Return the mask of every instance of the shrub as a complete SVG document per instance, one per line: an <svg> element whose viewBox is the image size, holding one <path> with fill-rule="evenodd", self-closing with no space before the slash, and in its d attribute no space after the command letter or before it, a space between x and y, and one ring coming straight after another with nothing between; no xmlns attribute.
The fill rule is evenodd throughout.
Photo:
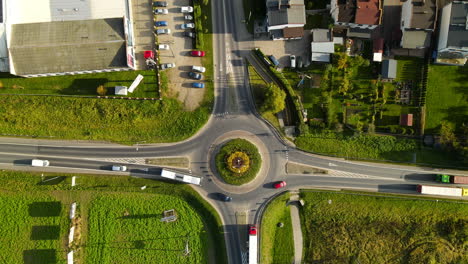
<svg viewBox="0 0 468 264"><path fill-rule="evenodd" d="M216 155L215 160L216 164L216 168L219 174L223 179L227 183L235 185L241 185L249 182L254 179L259 170L261 166L262 160L257 148L253 144L248 141L244 139L234 139L224 144ZM249 161L249 168L244 172L239 173L232 171L229 167L227 162L229 157L235 152L240 152L248 155Z"/></svg>
<svg viewBox="0 0 468 264"><path fill-rule="evenodd" d="M107 94L107 88L102 85L101 85L97 87L97 90L96 90L99 95L103 96Z"/></svg>

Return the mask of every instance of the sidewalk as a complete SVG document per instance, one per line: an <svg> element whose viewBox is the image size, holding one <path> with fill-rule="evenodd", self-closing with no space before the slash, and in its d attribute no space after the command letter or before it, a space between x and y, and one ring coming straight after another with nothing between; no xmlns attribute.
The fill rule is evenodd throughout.
<svg viewBox="0 0 468 264"><path fill-rule="evenodd" d="M299 201L299 197L296 193L295 195L291 195L289 204L290 206L290 210L292 226L293 230L294 250L294 263L297 264L301 264L302 259L303 241L299 211L298 205Z"/></svg>

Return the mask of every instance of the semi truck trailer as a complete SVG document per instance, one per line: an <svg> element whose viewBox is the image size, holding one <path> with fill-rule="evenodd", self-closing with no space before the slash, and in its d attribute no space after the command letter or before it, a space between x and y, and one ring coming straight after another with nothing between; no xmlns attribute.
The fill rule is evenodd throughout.
<svg viewBox="0 0 468 264"><path fill-rule="evenodd" d="M448 196L457 197L468 196L468 188L454 187L444 187L436 186L422 185L418 185L417 187L417 191L422 194L433 195L437 195Z"/></svg>
<svg viewBox="0 0 468 264"><path fill-rule="evenodd" d="M249 239L248 250L249 248L248 255L248 264L258 264L258 244L257 229L255 225L250 225L249 228Z"/></svg>
<svg viewBox="0 0 468 264"><path fill-rule="evenodd" d="M436 181L444 183L463 184L468 184L468 176L458 176L443 174L437 174L436 179Z"/></svg>

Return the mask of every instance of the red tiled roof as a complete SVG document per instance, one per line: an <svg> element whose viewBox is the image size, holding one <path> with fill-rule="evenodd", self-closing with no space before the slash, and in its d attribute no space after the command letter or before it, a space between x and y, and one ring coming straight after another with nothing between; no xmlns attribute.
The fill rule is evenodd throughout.
<svg viewBox="0 0 468 264"><path fill-rule="evenodd" d="M357 0L357 5L355 23L358 24L379 25L381 21L381 12L379 0Z"/></svg>

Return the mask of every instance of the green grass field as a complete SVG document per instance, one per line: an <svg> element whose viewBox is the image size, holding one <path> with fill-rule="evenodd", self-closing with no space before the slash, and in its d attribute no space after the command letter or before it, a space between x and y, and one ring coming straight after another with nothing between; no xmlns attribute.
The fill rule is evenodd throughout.
<svg viewBox="0 0 468 264"><path fill-rule="evenodd" d="M53 77L24 78L4 73L0 75L0 94L32 94L55 95L70 95L93 96L97 96L96 88L100 85L105 86L108 90L107 95L113 95L113 88L116 86L125 86L129 87L136 77L140 74L145 77L133 93L129 93L127 97L136 97L159 98L155 72L149 70L147 71L129 71L102 73L74 75L59 76Z"/></svg>
<svg viewBox="0 0 468 264"><path fill-rule="evenodd" d="M43 183L40 175L21 172L1 171L0 176L0 245L1 263L66 263L68 232L71 224L68 218L70 204L76 201L78 205L77 214L81 223L77 229L75 238L79 238L73 247L78 263L206 263L210 260L214 263L226 263L226 257L221 222L213 208L186 185L175 184L129 177L78 175L76 188L70 186L71 178L69 174L45 174ZM179 218L176 222L166 223L160 221L163 210L175 209ZM187 241L191 253L187 256L183 256ZM148 186L143 192L140 186Z"/></svg>
<svg viewBox="0 0 468 264"><path fill-rule="evenodd" d="M305 191L300 193L306 204L301 210L305 243L304 254L304 263L441 263L468 263L468 257L466 245L468 238L468 204L403 199L396 197L387 198L383 197L361 196L343 193L325 192L309 192Z"/></svg>
<svg viewBox="0 0 468 264"><path fill-rule="evenodd" d="M131 144L139 141L154 142L165 142L178 141L190 137L206 122L210 113L208 107L201 107L192 112L184 111L181 104L174 99L166 99L162 101L139 101L100 99L45 97L27 97L12 95L10 96L0 96L0 134L25 135L31 135L41 137L52 137L56 139L74 139L114 141L125 144Z"/></svg>
<svg viewBox="0 0 468 264"><path fill-rule="evenodd" d="M261 235L261 263L269 264L278 263L292 263L294 256L294 247L293 234L290 211L289 207L285 204L289 201L289 192L274 199L266 208L262 218ZM281 222L285 225L281 228L276 225Z"/></svg>
<svg viewBox="0 0 468 264"><path fill-rule="evenodd" d="M445 120L450 122L457 126L468 122L468 67L430 65L429 69L428 78L426 100L426 130L430 133L438 133L439 131L441 122Z"/></svg>
<svg viewBox="0 0 468 264"><path fill-rule="evenodd" d="M298 148L308 151L316 153L353 159L357 159L381 161L393 161L407 163L419 163L441 167L454 166L461 166L465 167L468 165L456 158L456 153L446 152L439 149L428 148L421 146L417 140L411 139L401 139L391 136L383 136L362 134L358 136L348 136L326 131L324 132L317 132L297 137L295 143Z"/></svg>

